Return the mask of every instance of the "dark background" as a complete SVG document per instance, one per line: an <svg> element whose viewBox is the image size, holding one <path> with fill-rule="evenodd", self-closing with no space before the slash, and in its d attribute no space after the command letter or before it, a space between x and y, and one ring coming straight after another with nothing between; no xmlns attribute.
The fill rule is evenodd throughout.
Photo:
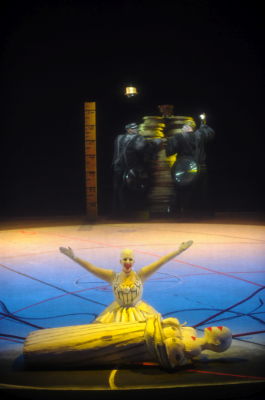
<svg viewBox="0 0 265 400"><path fill-rule="evenodd" d="M216 131L216 140L208 148L208 159L211 187L217 211L264 211L263 183L264 159L263 58L263 15L260 2L222 1L144 1L38 1L19 2L5 1L1 4L1 166L1 216L28 216L85 214L84 125L83 107L85 101L97 101L97 122L100 214L108 214L111 195L111 172L110 167L115 136L124 131L124 124L133 121L140 122L144 115L158 115L158 104L175 104L175 115L188 115L196 118L200 112L207 112L208 122ZM139 90L139 97L128 99L122 93L127 82L135 83Z"/></svg>

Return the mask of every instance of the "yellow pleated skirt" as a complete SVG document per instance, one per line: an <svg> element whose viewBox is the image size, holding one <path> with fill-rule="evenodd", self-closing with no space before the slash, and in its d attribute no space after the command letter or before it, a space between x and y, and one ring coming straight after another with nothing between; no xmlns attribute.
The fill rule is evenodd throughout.
<svg viewBox="0 0 265 400"><path fill-rule="evenodd" d="M159 314L155 309L143 301L139 301L135 306L122 306L116 301L115 301L109 305L96 319L93 323L101 323L124 322L137 322L144 321L148 318L153 315Z"/></svg>

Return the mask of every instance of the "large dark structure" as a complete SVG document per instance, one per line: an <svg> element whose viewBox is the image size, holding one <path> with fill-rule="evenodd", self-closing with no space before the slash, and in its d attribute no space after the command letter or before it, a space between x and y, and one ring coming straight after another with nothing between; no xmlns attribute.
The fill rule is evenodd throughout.
<svg viewBox="0 0 265 400"><path fill-rule="evenodd" d="M135 122L125 125L126 133L116 137L114 145L114 154L112 163L113 171L113 214L116 216L128 216L129 213L142 208L143 206L143 199L145 198L148 188L150 185L150 177L149 173L151 160L156 157L156 155L160 147L160 141L153 140L147 141L143 136L138 133L138 126Z"/></svg>
<svg viewBox="0 0 265 400"><path fill-rule="evenodd" d="M116 137L114 145L113 170L114 174L113 191L113 211L115 215L129 216L144 212L146 217L161 216L192 215L195 211L200 215L210 214L210 209L207 190L206 143L214 137L214 131L203 122L198 130L194 131L196 124L192 117L173 115L173 105L159 105L162 116L143 116L143 123L138 127L137 123L126 124L127 133Z"/></svg>

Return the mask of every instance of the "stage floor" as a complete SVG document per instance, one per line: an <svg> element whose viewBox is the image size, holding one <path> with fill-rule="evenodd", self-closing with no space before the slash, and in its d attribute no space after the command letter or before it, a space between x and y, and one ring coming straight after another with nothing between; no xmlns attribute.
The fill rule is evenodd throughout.
<svg viewBox="0 0 265 400"><path fill-rule="evenodd" d="M265 381L265 317L264 295L265 283L265 223L258 215L228 215L220 214L211 220L183 221L156 220L144 222L101 220L91 223L82 218L2 221L0 235L0 267L1 271L0 312L0 388L4 391L35 398L43 393L67 396L87 396L87 391L97 393L97 397L117 393L142 389L173 391L186 396L190 392L214 389L214 399L221 399L226 389L226 398L243 398L239 391L259 396ZM119 271L119 253L124 247L133 249L136 257L135 270L178 248L180 242L194 240L192 247L165 265L145 283L143 299L161 313L163 317L175 317L189 326L196 326L199 334L205 327L224 325L230 328L234 336L231 348L222 354L206 352L192 365L170 373L155 365L136 365L129 368L110 369L106 368L69 371L33 371L26 368L22 355L24 338L33 330L37 329L90 323L113 299L111 287L91 274L59 252L59 246L70 246L79 257L86 259L98 266Z"/></svg>

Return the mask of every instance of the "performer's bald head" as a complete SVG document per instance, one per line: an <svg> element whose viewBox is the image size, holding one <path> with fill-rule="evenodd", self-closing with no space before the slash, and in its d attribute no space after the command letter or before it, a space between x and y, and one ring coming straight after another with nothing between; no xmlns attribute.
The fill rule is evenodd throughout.
<svg viewBox="0 0 265 400"><path fill-rule="evenodd" d="M126 248L122 250L120 254L121 259L129 257L134 259L134 255L133 250Z"/></svg>
<svg viewBox="0 0 265 400"><path fill-rule="evenodd" d="M134 263L134 254L132 250L127 248L126 248L121 251L120 260L120 262L123 268L122 268L125 273L129 273L132 269L132 267Z"/></svg>

